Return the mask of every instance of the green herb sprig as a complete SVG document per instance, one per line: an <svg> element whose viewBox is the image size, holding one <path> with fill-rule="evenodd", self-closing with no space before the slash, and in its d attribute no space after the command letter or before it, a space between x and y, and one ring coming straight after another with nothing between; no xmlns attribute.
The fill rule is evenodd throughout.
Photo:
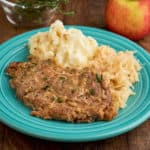
<svg viewBox="0 0 150 150"><path fill-rule="evenodd" d="M97 82L101 83L102 79L102 75L101 75L97 73L96 76L96 78Z"/></svg>
<svg viewBox="0 0 150 150"><path fill-rule="evenodd" d="M59 17L59 14L64 15L73 15L75 14L74 11L65 11L62 6L64 3L64 5L68 3L71 0L9 0L16 3L16 5L13 11L13 14L14 18L19 25L23 25L24 26L29 24L37 25L41 25L45 24L44 20L48 20L47 23L51 19L51 15L57 16L58 15ZM47 16L46 14L47 12Z"/></svg>
<svg viewBox="0 0 150 150"><path fill-rule="evenodd" d="M20 5L18 6L23 6L24 8L24 9L39 8L47 8L54 9L54 8L60 13L66 15L73 15L74 13L73 11L67 12L66 13L63 9L62 11L61 5L63 4L67 4L70 0L16 0L16 4Z"/></svg>

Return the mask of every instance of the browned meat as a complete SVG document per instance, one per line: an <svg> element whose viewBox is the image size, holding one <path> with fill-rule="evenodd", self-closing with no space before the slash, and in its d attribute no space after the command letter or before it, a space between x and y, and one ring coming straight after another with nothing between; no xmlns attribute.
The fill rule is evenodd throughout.
<svg viewBox="0 0 150 150"><path fill-rule="evenodd" d="M37 62L32 61L26 62L17 62L11 63L8 67L6 71L9 76L12 77L10 81L11 87L16 89L17 97L25 103L25 105L29 106L32 110L31 114L45 119L49 119L62 120L74 122L89 122L97 120L111 120L117 113L112 101L110 93L108 88L105 83L100 74L92 72L88 67L82 70L78 70L67 68L62 68L57 66L49 60L45 61Z"/></svg>

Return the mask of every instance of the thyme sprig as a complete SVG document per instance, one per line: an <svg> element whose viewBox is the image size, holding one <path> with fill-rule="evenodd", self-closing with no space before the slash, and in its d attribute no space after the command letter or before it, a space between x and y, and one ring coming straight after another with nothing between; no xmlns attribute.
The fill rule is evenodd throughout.
<svg viewBox="0 0 150 150"><path fill-rule="evenodd" d="M13 10L13 16L15 21L16 19L17 24L25 26L42 25L46 25L50 24L52 18L54 18L60 15L74 15L74 12L72 11L66 11L63 9L63 5L67 4L70 0L9 0L9 1L17 3Z"/></svg>
<svg viewBox="0 0 150 150"><path fill-rule="evenodd" d="M16 0L16 4L19 6L21 6L25 9L38 8L47 8L54 9L54 8L60 13L64 15L73 15L74 13L73 11L67 12L66 13L63 9L62 11L61 5L63 4L67 4L70 0Z"/></svg>

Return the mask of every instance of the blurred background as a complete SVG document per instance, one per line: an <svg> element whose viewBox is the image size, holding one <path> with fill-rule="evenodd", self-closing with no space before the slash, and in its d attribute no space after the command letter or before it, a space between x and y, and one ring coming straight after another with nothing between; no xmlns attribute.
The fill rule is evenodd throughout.
<svg viewBox="0 0 150 150"><path fill-rule="evenodd" d="M63 10L64 8L65 12L70 11L74 11L75 13L76 14L72 16L68 15L58 15L53 18L52 22L56 19L60 19L65 23L63 24L78 25L83 25L97 27L101 28L105 27L104 15L104 11L106 3L106 0L70 0L68 4L67 5L63 5ZM19 23L17 26L13 26L12 24L7 21L5 14L1 6L0 4L0 36L1 34L0 42L4 41L13 36L31 29L33 28L37 28L40 26L36 26L36 25L29 28L23 27ZM43 24L45 25L40 25L43 26L47 26L50 24ZM29 26L31 23L32 22L28 22ZM7 7L6 10L7 12ZM9 34L8 32L9 30Z"/></svg>
<svg viewBox="0 0 150 150"><path fill-rule="evenodd" d="M43 26L48 26L57 19L63 20L64 24L75 25L82 25L94 27L103 28L109 30L110 30L110 28L106 28L106 18L105 16L106 5L109 1L109 5L112 6L116 4L111 4L112 1L104 0L54 0L54 5L50 4L48 8L48 10L45 6L44 2L40 0L36 0L41 3L32 7L31 2L32 0L27 1L23 0L18 0L24 2L28 9L26 9L23 7L17 7L13 5L6 3L10 1L12 2L16 2L16 0L0 0L0 25L1 23L0 30L0 36L1 34L0 42L2 42L13 36L31 29L36 28ZM148 50L150 50L149 45L146 43L149 43L150 39L150 34L147 34L147 36L140 35L140 39L138 36L136 40L142 39L138 42ZM130 25L135 24L133 28L137 26L133 21L136 15L139 19L139 23L141 18L137 16L140 11L141 14L142 10L147 16L148 11L144 12L145 8L139 7L132 12L133 15L133 19L132 18ZM115 19L115 14L114 17L110 10L109 14L112 14L112 16L107 18L111 18L111 20L107 21L110 25L112 24L114 19ZM118 28L124 24L124 21L122 24L112 25L114 26L112 31L116 31ZM119 12L115 13L120 14L123 12L121 7L119 11L118 8L113 8L113 12L114 14L114 10ZM147 0L143 0L143 5L148 6ZM71 13L74 12L76 13L73 15L63 15L66 13ZM139 2L137 1L128 1L132 4L133 3ZM148 21L150 25L150 18L149 20L147 18L147 23ZM148 28L145 24L145 29L147 30ZM119 32L123 32L127 30L123 30ZM143 20L143 25L146 20ZM121 2L120 0L116 0L116 1ZM128 13L127 16L131 16ZM149 9L150 7L150 2L149 4ZM2 9L1 5L2 7L3 5L3 11ZM144 43L143 40L143 36L144 38ZM15 26L11 25L14 24ZM124 1L126 0L121 0ZM133 7L134 9L134 4Z"/></svg>

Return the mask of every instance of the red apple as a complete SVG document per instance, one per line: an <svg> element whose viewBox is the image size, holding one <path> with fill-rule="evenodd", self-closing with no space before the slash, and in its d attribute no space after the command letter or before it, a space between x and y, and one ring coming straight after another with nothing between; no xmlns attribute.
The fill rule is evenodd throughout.
<svg viewBox="0 0 150 150"><path fill-rule="evenodd" d="M144 37L145 35L150 34L150 0L108 0L106 7L105 14L106 24L109 30L110 30L117 33L127 37L133 40L138 40Z"/></svg>

